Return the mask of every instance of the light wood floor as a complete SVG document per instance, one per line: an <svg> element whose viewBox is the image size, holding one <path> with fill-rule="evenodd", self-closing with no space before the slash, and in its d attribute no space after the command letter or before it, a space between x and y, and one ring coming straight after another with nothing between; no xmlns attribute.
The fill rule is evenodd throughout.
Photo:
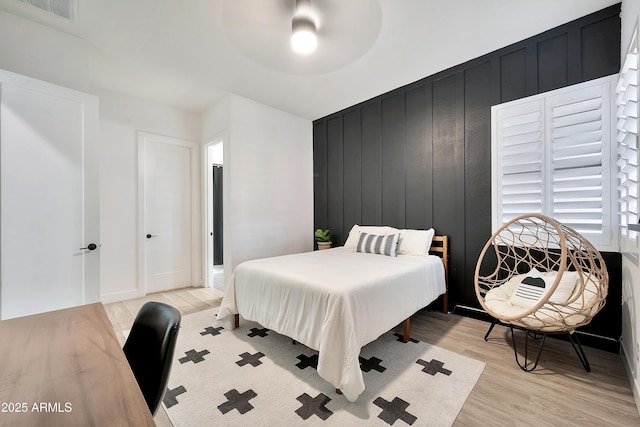
<svg viewBox="0 0 640 427"><path fill-rule="evenodd" d="M524 373L516 365L510 337L506 328L497 325L487 343L483 339L489 323L456 315L422 311L412 317L411 326L412 337L484 362L487 366L455 422L454 426L640 426L640 419L620 355L585 347L592 371L588 373L583 369L569 342L548 338L538 369L532 373ZM143 303L150 300L166 302L178 308L183 315L219 306L222 295L214 289L188 288L180 290L155 294L143 298L104 305L120 339L124 342L122 332L129 329L138 310ZM162 407L155 416L158 426L172 426Z"/></svg>

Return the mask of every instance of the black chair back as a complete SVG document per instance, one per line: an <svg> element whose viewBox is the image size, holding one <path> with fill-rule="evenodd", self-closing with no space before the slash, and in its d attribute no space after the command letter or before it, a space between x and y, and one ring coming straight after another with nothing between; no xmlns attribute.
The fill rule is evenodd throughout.
<svg viewBox="0 0 640 427"><path fill-rule="evenodd" d="M132 328L123 348L125 354L150 410L154 415L164 395L169 377L181 318L180 312L172 306L158 302L147 302L140 309L134 321Z"/></svg>

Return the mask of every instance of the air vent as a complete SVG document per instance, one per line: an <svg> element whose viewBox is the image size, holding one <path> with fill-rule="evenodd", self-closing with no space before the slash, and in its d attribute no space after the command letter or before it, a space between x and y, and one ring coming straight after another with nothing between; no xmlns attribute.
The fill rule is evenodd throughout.
<svg viewBox="0 0 640 427"><path fill-rule="evenodd" d="M75 20L75 0L20 0L21 2L26 3L52 14L64 18L71 20Z"/></svg>

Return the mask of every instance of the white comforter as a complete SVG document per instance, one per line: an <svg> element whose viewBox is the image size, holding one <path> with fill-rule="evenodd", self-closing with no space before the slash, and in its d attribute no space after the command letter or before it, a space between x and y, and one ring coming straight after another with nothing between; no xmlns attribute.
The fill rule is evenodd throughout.
<svg viewBox="0 0 640 427"><path fill-rule="evenodd" d="M239 313L243 318L257 322L267 328L292 338L319 352L318 374L341 391L349 401L355 401L364 389L364 382L358 359L361 347L375 339L443 294L446 288L442 260L437 257L404 256L392 257L381 255L356 253L338 246L333 249L247 261L236 267L227 286L217 317L221 319Z"/></svg>

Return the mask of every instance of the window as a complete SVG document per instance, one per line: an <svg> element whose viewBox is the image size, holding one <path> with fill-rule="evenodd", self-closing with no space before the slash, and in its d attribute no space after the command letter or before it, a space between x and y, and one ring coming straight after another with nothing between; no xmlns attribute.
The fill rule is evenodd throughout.
<svg viewBox="0 0 640 427"><path fill-rule="evenodd" d="M493 201L492 218L494 231L504 223L522 214L537 213L549 216L581 233L601 250L617 250L616 228L617 218L614 199L616 180L615 133L612 105L615 96L615 83L617 76L610 76L492 107L492 163Z"/></svg>

